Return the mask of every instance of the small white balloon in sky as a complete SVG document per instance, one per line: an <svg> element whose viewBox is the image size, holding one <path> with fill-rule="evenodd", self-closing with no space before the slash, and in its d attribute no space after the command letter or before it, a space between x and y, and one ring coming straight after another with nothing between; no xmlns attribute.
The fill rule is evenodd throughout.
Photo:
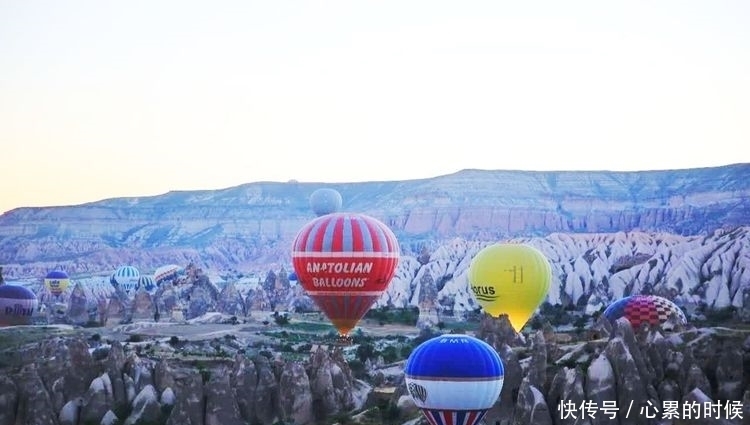
<svg viewBox="0 0 750 425"><path fill-rule="evenodd" d="M334 213L340 210L343 202L341 194L336 190L329 188L321 188L314 191L310 197L310 205L314 213L318 216Z"/></svg>

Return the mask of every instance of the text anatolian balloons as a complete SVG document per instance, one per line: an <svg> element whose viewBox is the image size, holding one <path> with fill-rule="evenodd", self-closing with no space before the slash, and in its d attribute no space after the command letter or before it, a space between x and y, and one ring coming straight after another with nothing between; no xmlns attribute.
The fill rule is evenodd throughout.
<svg viewBox="0 0 750 425"><path fill-rule="evenodd" d="M551 279L551 270L549 262L541 252L530 246L521 244L504 243L489 246L481 250L473 259L470 265L468 279L473 293L485 312L495 317L506 314L514 329L519 332L546 297Z"/></svg>
<svg viewBox="0 0 750 425"><path fill-rule="evenodd" d="M332 213L317 218L306 224L298 233L293 244L292 257L294 270L302 287L335 326L341 335L346 336L356 325L387 288L396 271L399 259L399 247L395 235L385 224L367 215L351 213Z"/></svg>

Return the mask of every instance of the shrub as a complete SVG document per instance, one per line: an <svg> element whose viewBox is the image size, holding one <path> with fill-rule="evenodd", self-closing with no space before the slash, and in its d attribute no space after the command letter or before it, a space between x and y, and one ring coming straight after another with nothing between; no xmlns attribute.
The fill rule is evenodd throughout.
<svg viewBox="0 0 750 425"><path fill-rule="evenodd" d="M144 340L144 336L139 334L133 334L128 337L127 342L132 342L134 343L141 342Z"/></svg>
<svg viewBox="0 0 750 425"><path fill-rule="evenodd" d="M367 376L367 372L364 363L357 359L353 359L348 362L351 371L355 378L360 379L365 379Z"/></svg>
<svg viewBox="0 0 750 425"><path fill-rule="evenodd" d="M276 312L274 315L274 320L276 324L280 326L284 326L289 324L289 318L287 314L280 315Z"/></svg>

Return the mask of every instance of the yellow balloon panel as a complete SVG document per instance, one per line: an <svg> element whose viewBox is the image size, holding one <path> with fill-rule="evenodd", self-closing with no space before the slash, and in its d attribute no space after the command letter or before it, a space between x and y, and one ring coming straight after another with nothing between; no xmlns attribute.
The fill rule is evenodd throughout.
<svg viewBox="0 0 750 425"><path fill-rule="evenodd" d="M47 289L54 295L59 295L63 293L68 287L71 281L67 278L45 278L44 283Z"/></svg>
<svg viewBox="0 0 750 425"><path fill-rule="evenodd" d="M551 279L551 267L545 256L538 249L522 244L496 244L483 249L474 257L470 266L468 278L473 294L486 313L496 317L506 313L515 330L519 332L547 295Z"/></svg>

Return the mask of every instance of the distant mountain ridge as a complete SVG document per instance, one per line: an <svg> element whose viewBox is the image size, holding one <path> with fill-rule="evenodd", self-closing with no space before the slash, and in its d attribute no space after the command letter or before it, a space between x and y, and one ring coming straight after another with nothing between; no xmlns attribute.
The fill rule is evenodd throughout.
<svg viewBox="0 0 750 425"><path fill-rule="evenodd" d="M380 219L394 230L406 255L428 246L435 247L453 238L478 241L492 241L514 237L539 237L555 233L665 232L677 235L711 234L715 229L750 225L750 164L736 164L719 167L679 170L630 172L590 171L499 171L463 170L453 174L417 180L352 183L259 182L213 191L174 191L160 196L110 199L76 206L14 209L0 216L0 261L8 278L36 277L53 267L62 266L72 273L99 273L123 264L134 264L149 270L163 264L192 262L210 269L262 270L290 264L290 245L301 225L313 218L307 198L316 189L327 186L338 190L344 198L343 210L364 213Z"/></svg>

